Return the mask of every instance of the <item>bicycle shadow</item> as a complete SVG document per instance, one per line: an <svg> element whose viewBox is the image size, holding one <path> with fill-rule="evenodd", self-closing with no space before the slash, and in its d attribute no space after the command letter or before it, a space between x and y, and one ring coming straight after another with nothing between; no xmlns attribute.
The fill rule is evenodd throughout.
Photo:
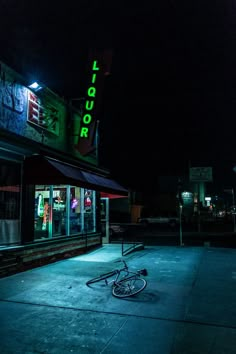
<svg viewBox="0 0 236 354"><path fill-rule="evenodd" d="M160 299L160 295L158 293L154 293L149 291L145 291L145 289L142 293L136 294L132 296L123 298L117 298L117 300L129 301L130 302L135 303L133 302L140 303L158 303Z"/></svg>

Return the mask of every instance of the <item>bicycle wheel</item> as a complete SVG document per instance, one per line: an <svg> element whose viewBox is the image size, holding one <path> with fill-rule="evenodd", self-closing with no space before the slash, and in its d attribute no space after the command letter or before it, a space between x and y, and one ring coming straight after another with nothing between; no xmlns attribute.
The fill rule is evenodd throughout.
<svg viewBox="0 0 236 354"><path fill-rule="evenodd" d="M86 282L86 285L91 285L89 284L95 283L100 281L105 280L108 278L113 276L116 275L116 271L110 271L112 272L105 273L101 275L91 279Z"/></svg>
<svg viewBox="0 0 236 354"><path fill-rule="evenodd" d="M120 298L130 297L144 290L147 285L147 281L145 279L137 277L132 277L134 278L125 279L118 282L113 286L112 291L113 296Z"/></svg>

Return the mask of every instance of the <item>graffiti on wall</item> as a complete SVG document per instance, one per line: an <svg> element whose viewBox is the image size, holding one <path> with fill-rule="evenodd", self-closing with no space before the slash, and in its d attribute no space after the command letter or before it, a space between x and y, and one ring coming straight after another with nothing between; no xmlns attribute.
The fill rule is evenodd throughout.
<svg viewBox="0 0 236 354"><path fill-rule="evenodd" d="M34 141L50 145L53 143L54 146L60 149L64 149L65 144L63 136L59 134L59 128L64 130L65 120L63 120L63 115L65 115L65 108L56 97L51 98L45 93L41 94L40 97L23 85L15 72L9 68L4 64L0 62L0 128L4 129L19 135L24 136Z"/></svg>
<svg viewBox="0 0 236 354"><path fill-rule="evenodd" d="M21 85L17 82L2 69L2 66L0 66L0 127L11 131L20 134L24 134L24 130L25 128L24 123L26 119L27 113L27 88Z"/></svg>

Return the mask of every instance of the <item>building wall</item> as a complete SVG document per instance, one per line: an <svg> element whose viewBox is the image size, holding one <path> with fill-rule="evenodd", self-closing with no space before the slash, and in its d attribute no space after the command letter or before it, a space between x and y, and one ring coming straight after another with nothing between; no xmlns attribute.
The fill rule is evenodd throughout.
<svg viewBox="0 0 236 354"><path fill-rule="evenodd" d="M0 62L0 129L2 129L35 142L39 143L75 157L80 160L96 165L97 159L94 149L95 139L91 142L92 145L91 152L85 155L80 153L78 148L79 134L82 122L82 118L81 113L47 88L43 88L39 91L35 92L24 85L24 79L3 63Z"/></svg>
<svg viewBox="0 0 236 354"><path fill-rule="evenodd" d="M97 227L89 234L83 232L73 235L39 241L34 236L35 185L24 183L24 161L26 157L35 154L43 154L48 153L58 159L58 156L65 160L70 159L78 163L82 163L85 170L91 168L96 172L97 164L95 118L90 110L94 105L97 89L94 78L99 71L99 62L92 62L90 74L94 81L89 84L86 96L86 117L84 118L83 112L77 110L46 87L36 92L26 87L25 79L5 64L0 61L0 230L1 234L0 241L0 275L6 275L79 254L101 245L101 237L99 223L99 210L95 209ZM89 133L86 139L80 134L82 127L89 127ZM99 205L96 192L94 201ZM43 170L38 173L43 175ZM91 115L91 125L89 119Z"/></svg>

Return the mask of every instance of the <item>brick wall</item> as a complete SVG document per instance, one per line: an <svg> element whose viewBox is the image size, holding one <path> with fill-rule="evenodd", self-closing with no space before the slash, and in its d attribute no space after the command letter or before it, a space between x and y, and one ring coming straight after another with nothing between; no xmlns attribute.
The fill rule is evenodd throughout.
<svg viewBox="0 0 236 354"><path fill-rule="evenodd" d="M99 248L102 244L100 235L92 235L94 236L81 237L65 240L55 240L42 243L35 243L15 248L2 250L0 253L0 278L37 267L41 266L72 257L83 254L93 249Z"/></svg>

